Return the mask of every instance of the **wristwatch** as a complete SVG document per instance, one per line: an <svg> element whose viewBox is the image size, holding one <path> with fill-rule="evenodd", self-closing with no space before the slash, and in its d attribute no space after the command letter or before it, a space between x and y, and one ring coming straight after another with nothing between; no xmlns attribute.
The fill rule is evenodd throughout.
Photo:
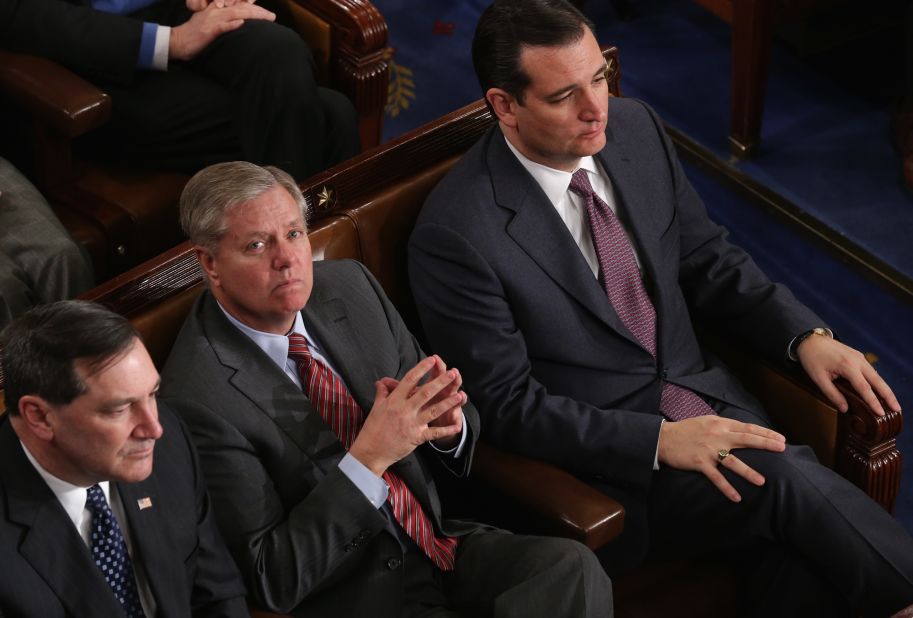
<svg viewBox="0 0 913 618"><path fill-rule="evenodd" d="M795 361L798 360L796 353L801 343L813 335L824 336L829 338L833 338L832 332L828 329L821 327L816 327L795 337L791 343L788 350L788 355L790 359Z"/></svg>

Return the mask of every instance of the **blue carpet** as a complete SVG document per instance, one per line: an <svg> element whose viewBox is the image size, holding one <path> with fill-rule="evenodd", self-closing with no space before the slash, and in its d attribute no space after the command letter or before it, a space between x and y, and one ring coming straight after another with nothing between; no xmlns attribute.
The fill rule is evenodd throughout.
<svg viewBox="0 0 913 618"><path fill-rule="evenodd" d="M730 163L913 279L913 253L906 248L913 233L913 200L902 190L897 161L888 141L888 122L895 85L871 68L871 59L838 50L810 61L798 58L787 48L775 44L760 153L749 162ZM819 313L848 344L878 356L878 371L889 381L902 403L913 409L913 309L752 203L692 166L685 169L715 220L728 227L734 241L747 249L772 279L786 283L800 299ZM617 20L607 0L586 4L601 41L619 46L623 94L647 100L668 122L727 162L730 28L716 18L685 0L646 0L633 3L637 15L625 21ZM488 0L453 2L442 0L373 0L387 20L395 53L391 76L391 98L384 131L387 140L481 97L469 56L472 31ZM909 480L903 484L897 506L898 519L913 533L913 489ZM913 479L913 431L900 435L899 447L905 455L904 479Z"/></svg>

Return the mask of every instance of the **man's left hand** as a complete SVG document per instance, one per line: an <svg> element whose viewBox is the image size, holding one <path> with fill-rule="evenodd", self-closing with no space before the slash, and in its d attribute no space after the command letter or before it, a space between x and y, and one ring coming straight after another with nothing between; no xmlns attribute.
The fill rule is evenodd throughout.
<svg viewBox="0 0 913 618"><path fill-rule="evenodd" d="M901 407L889 386L878 374L862 353L830 337L814 335L807 338L799 344L796 354L804 370L834 405L843 413L849 408L846 399L832 382L837 378L842 377L848 381L871 409L878 415L884 415L884 409L879 400L880 396L892 411L900 411Z"/></svg>
<svg viewBox="0 0 913 618"><path fill-rule="evenodd" d="M434 446L443 451L447 451L456 447L460 443L463 427L463 415L461 407L454 407L428 423L429 426L450 427L458 427L457 434L444 438L433 440ZM432 403L437 403L459 392L462 384L462 377L457 370L457 377L451 384L432 399ZM429 373L427 378L432 380L446 372L448 368L438 355L435 359L435 365ZM398 381L389 377L385 377L380 379L391 391L397 386Z"/></svg>

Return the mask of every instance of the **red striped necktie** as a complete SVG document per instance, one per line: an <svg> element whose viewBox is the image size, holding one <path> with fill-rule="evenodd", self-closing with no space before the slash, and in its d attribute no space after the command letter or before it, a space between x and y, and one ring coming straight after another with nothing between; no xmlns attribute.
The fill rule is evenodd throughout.
<svg viewBox="0 0 913 618"><path fill-rule="evenodd" d="M311 355L306 339L301 334L293 333L289 335L289 355L296 363L304 391L323 419L348 451L364 423L364 413L337 375L322 362ZM395 518L400 525L437 567L444 571L453 571L457 538L435 535L432 523L411 491L402 479L390 470L386 470L382 477L389 487L388 500Z"/></svg>
<svg viewBox="0 0 913 618"><path fill-rule="evenodd" d="M602 283L612 305L624 325L641 345L656 359L657 336L656 331L656 311L642 281L632 247L617 216L601 198L594 192L587 176L587 171L581 168L574 172L569 189L584 199L594 245L602 274ZM669 419L675 421L715 413L708 403L688 389L663 380L659 410Z"/></svg>

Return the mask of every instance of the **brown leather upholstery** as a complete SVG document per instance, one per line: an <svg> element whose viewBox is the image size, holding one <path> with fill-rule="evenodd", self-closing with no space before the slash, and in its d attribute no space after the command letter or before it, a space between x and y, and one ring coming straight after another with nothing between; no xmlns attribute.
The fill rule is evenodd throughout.
<svg viewBox="0 0 913 618"><path fill-rule="evenodd" d="M33 125L34 179L72 235L90 251L98 281L106 279L182 241L176 215L177 198L188 178L182 174L141 170L110 162L91 162L74 158L71 141L106 123L111 113L111 101L108 95L61 66L47 60L0 50L0 89L31 117ZM293 22L314 49L323 81L347 94L355 102L363 147L379 144L387 89L386 25L377 9L367 0L272 0L274 5L286 6Z"/></svg>
<svg viewBox="0 0 913 618"><path fill-rule="evenodd" d="M315 216L309 235L316 256L361 258L377 277L391 298L404 310L411 305L402 256L408 235L421 203L438 178L491 124L491 116L480 101L307 181L301 186ZM900 429L901 414L878 418L854 397L850 414L839 415L800 374L786 375L754 359L727 354L728 361L775 415L778 409L810 411L790 418L778 419L790 438L793 431L814 446L821 460L833 464L889 510L899 489L899 458L894 439ZM515 529L570 536L596 549L611 541L622 528L624 513L619 504L562 470L544 463L501 452L480 443L471 475L510 509L508 520ZM713 556L699 560L686 557L673 561L651 563L614 581L617 616L689 616L734 615L742 584L728 557ZM202 279L190 246L185 243L85 295L130 317L145 335L157 365L162 362L193 297L201 290ZM723 352L734 352L722 344Z"/></svg>

